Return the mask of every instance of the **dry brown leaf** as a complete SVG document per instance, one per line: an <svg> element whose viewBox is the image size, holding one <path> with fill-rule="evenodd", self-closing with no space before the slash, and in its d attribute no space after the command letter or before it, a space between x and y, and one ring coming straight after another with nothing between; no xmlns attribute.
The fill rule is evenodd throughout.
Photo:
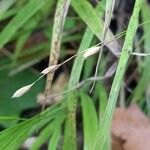
<svg viewBox="0 0 150 150"><path fill-rule="evenodd" d="M150 135L150 119L144 115L137 105L133 104L128 108L117 108L115 112L113 117L112 128L112 149L115 150L149 150L150 148L150 141L149 143Z"/></svg>

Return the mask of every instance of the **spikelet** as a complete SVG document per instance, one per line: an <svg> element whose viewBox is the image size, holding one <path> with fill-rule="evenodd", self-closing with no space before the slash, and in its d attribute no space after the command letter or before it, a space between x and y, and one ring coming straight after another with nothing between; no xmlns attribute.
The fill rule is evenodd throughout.
<svg viewBox="0 0 150 150"><path fill-rule="evenodd" d="M13 94L12 98L15 98L20 97L30 90L33 85L34 84L30 84L28 85L23 87L19 89Z"/></svg>
<svg viewBox="0 0 150 150"><path fill-rule="evenodd" d="M45 75L51 72L53 72L59 68L61 66L59 65L52 65L52 66L45 68L41 73L41 74L45 74Z"/></svg>
<svg viewBox="0 0 150 150"><path fill-rule="evenodd" d="M87 50L84 54L83 56L84 58L88 58L89 56L93 55L99 51L100 47L101 46L95 46L93 47L92 47L88 49Z"/></svg>

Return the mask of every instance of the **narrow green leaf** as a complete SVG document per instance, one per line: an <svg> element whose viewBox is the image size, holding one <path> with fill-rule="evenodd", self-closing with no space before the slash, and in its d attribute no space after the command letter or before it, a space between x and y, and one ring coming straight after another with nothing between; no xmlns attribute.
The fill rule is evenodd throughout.
<svg viewBox="0 0 150 150"><path fill-rule="evenodd" d="M57 117L45 127L44 128L40 133L40 134L36 140L33 144L31 148L31 150L35 150L40 149L40 148L42 145L43 144L51 137L52 133L54 133L56 129L58 132L58 129L60 129L62 121L63 119L64 121L64 114L61 112L62 113L57 115L59 116L55 116Z"/></svg>
<svg viewBox="0 0 150 150"><path fill-rule="evenodd" d="M76 108L77 102L76 93L69 93L67 97L67 101L68 113L66 122L65 126L65 130L64 141L63 150L70 150L70 147L72 150L76 150L76 120ZM75 60L74 63L71 73L70 79L69 82L68 89L70 89L76 85L79 81L83 65L84 61L84 57L82 55L78 55ZM90 28L86 28L86 30L83 37L79 48L78 53L80 53L84 50L88 48L89 48L90 45L94 36L94 35ZM74 7L78 6L76 4L81 2L82 3L84 1L77 2L73 2L72 0L72 5L76 5L77 6L72 6ZM102 17L103 12L104 11L99 11L99 13ZM97 7L98 10L99 8L100 3ZM86 13L85 11L84 13ZM91 16L90 17L91 19Z"/></svg>
<svg viewBox="0 0 150 150"><path fill-rule="evenodd" d="M50 141L49 145L48 150L57 150L59 140L61 133L61 126L57 126L57 129L55 129L53 134L50 140Z"/></svg>
<svg viewBox="0 0 150 150"><path fill-rule="evenodd" d="M10 9L6 12L0 17L0 21L2 21L10 17L14 16L17 12L18 10L14 8L15 9L11 8L13 9Z"/></svg>
<svg viewBox="0 0 150 150"><path fill-rule="evenodd" d="M35 150L40 149L40 148L42 145L43 144L47 141L45 140L49 140L47 139L50 138L52 130L52 123L48 124L40 133L40 136L39 134L36 140L33 144L31 148L31 150Z"/></svg>
<svg viewBox="0 0 150 150"><path fill-rule="evenodd" d="M32 130L34 125L37 123L38 123L39 119L37 117L32 119L31 119L24 122L20 124L19 124L13 128L8 129L2 132L1 131L0 137L0 141L1 149L7 150L9 149L16 150L20 145L30 134L31 130Z"/></svg>
<svg viewBox="0 0 150 150"><path fill-rule="evenodd" d="M58 146L59 139L61 134L61 127L62 123L64 120L64 116L61 115L59 116L55 119L55 122L53 128L53 132L49 142L48 149L49 150L57 150Z"/></svg>
<svg viewBox="0 0 150 150"><path fill-rule="evenodd" d="M105 111L107 103L107 99L108 99L107 93L105 88L103 82L99 82L101 83L97 84L97 90L99 98L99 118L101 119Z"/></svg>
<svg viewBox="0 0 150 150"><path fill-rule="evenodd" d="M14 116L0 116L0 121L11 121L18 120L16 121L23 120L27 120L25 118L21 118Z"/></svg>
<svg viewBox="0 0 150 150"><path fill-rule="evenodd" d="M17 0L1 0L0 3L0 20L6 12L16 1Z"/></svg>
<svg viewBox="0 0 150 150"><path fill-rule="evenodd" d="M93 32L98 38L98 39L102 40L102 36L104 24L102 18L99 18L103 15L99 15L99 13L95 10L94 9L90 4L88 1L84 0L80 1L81 0L72 0L72 3L71 3L74 9L87 25ZM113 40L114 41L106 45L113 53L118 52L119 52L120 47L118 43L115 39L114 35L112 34L110 30L108 30L108 32L106 36L105 41L106 43Z"/></svg>
<svg viewBox="0 0 150 150"><path fill-rule="evenodd" d="M9 23L4 29L1 33L0 36L0 48L1 48L8 42L18 29L24 25L39 9L43 7L43 6L46 2L48 0L30 0L17 14Z"/></svg>
<svg viewBox="0 0 150 150"><path fill-rule="evenodd" d="M110 131L111 122L117 99L123 78L128 61L129 57L131 54L133 50L133 42L134 38L138 25L139 14L143 1L144 0L136 0L132 16L131 17L128 27L126 35L125 40L121 54L121 55L117 69L113 82L110 93L107 106L103 117L101 121L100 126L95 143L94 148L94 150L103 150L104 145L106 141L107 136Z"/></svg>
<svg viewBox="0 0 150 150"><path fill-rule="evenodd" d="M81 100L82 112L83 118L83 122L84 138L84 150L92 150L95 140L98 130L98 120L97 116L96 109L91 98L87 95L85 93L81 92L80 94Z"/></svg>
<svg viewBox="0 0 150 150"><path fill-rule="evenodd" d="M142 100L142 97L145 91L145 90L149 84L150 74L150 72L148 68L149 68L150 64L150 58L148 57L147 56L144 60L144 62L142 70L142 76L138 83L137 87L136 87L134 92L133 95L133 99L134 101L138 101ZM144 47L145 53L150 53L150 38L149 34L150 36L149 24L145 24L143 25L144 33ZM150 8L146 1L145 1L143 6L142 8L142 12L143 22L145 22L149 20L150 20L150 14L149 16Z"/></svg>
<svg viewBox="0 0 150 150"><path fill-rule="evenodd" d="M40 22L42 20L49 14L49 10L50 10L54 3L54 1L50 1L52 2L45 3L41 9L41 11L40 11L32 17L31 18L24 26L23 29L24 31L28 31L27 32L20 36L17 41L15 51L13 55L13 66L15 66L17 60L16 60L19 56L21 52L23 49L25 42L27 41L33 30L35 30L37 26Z"/></svg>
<svg viewBox="0 0 150 150"><path fill-rule="evenodd" d="M67 105L69 112L68 111L67 121L65 127L65 133L63 149L66 150L70 150L71 147L73 149L71 150L75 150L76 148L76 124L75 120L76 108L76 95L73 94L75 93L69 93L69 95L67 97ZM83 56L79 55L76 57L71 73L70 79L69 82L68 89L70 89L76 85L79 81L81 72L82 70L84 60ZM79 53L85 49L87 49L89 47L94 35L93 34L89 28L87 28L85 32L79 48L78 53Z"/></svg>
<svg viewBox="0 0 150 150"><path fill-rule="evenodd" d="M18 149L25 139L30 135L37 129L39 129L39 125L41 128L41 124L43 126L49 121L53 118L60 113L64 113L60 111L64 110L63 109L62 105L61 107L57 104L48 109L34 117L23 122L18 124L15 126L11 128L9 128L1 132L0 133L0 141L1 149L6 150L14 150Z"/></svg>

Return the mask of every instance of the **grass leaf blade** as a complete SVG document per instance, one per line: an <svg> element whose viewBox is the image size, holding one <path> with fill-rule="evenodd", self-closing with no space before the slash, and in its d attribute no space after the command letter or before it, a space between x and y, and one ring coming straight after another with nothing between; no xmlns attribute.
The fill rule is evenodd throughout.
<svg viewBox="0 0 150 150"><path fill-rule="evenodd" d="M1 33L0 36L0 48L1 48L8 42L18 29L24 25L41 7L45 4L46 0L40 1L42 0L32 0L28 2L17 14L9 23L4 29Z"/></svg>
<svg viewBox="0 0 150 150"><path fill-rule="evenodd" d="M98 128L98 120L96 110L93 103L92 99L87 95L85 93L81 92L80 94L81 100L82 111L83 119L84 136L84 150L91 150L95 141L95 138L97 134Z"/></svg>
<svg viewBox="0 0 150 150"><path fill-rule="evenodd" d="M136 0L132 16L131 17L128 27L125 40L121 54L121 55L117 69L113 82L110 93L107 106L103 117L101 121L99 130L97 136L96 141L94 146L94 150L100 149L98 150L103 150L103 147L106 141L107 136L110 130L111 122L117 99L121 85L124 73L125 73L125 71L130 54L131 55L133 48L133 44L134 36L136 32L138 25L139 14L143 1L144 0ZM99 142L100 141L102 142Z"/></svg>

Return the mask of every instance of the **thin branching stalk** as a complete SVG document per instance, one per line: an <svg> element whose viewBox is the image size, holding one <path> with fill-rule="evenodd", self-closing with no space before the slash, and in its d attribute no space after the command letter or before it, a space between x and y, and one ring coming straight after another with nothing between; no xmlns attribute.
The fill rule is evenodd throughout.
<svg viewBox="0 0 150 150"><path fill-rule="evenodd" d="M103 32L102 36L102 40L100 41L102 41L102 45L100 49L99 48L99 53L96 67L95 72L95 76L97 76L98 72L99 64L100 66L100 61L102 56L103 50L105 44L105 40L107 33L108 32L111 19L113 13L114 3L115 5L115 0L107 0L106 7L105 19ZM95 85L95 81L94 81L90 91L90 94L93 90Z"/></svg>

